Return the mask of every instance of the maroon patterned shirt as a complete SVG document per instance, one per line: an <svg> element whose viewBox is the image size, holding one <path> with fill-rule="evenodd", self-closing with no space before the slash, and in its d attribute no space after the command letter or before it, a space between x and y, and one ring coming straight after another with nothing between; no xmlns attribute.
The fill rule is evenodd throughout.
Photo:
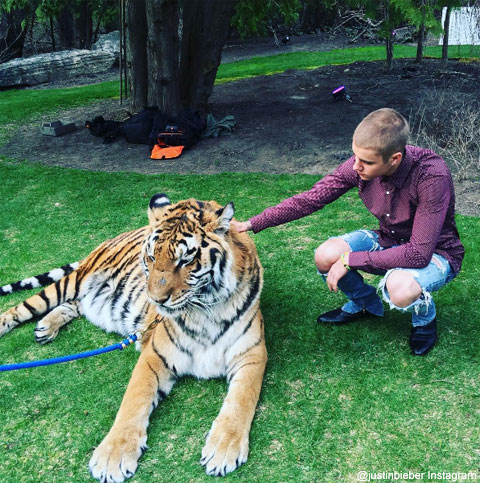
<svg viewBox="0 0 480 483"><path fill-rule="evenodd" d="M256 233L266 228L282 224L309 215L335 200L352 188L357 187L359 195L367 208L379 221L379 229L380 245L387 250L372 252L356 252L349 254L349 267L375 273L382 273L391 268L421 268L428 265L435 251L449 261L454 272L460 271L464 250L460 240L454 217L455 197L451 174L444 160L432 151L408 145L401 163L393 175L380 177L366 181L362 180L353 169L354 155L336 169L336 170L319 181L309 190L289 198L251 218L252 229Z"/></svg>

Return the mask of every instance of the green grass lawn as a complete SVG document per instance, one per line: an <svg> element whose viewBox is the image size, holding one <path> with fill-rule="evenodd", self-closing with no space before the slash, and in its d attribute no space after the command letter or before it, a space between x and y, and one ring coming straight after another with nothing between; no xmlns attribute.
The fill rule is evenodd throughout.
<svg viewBox="0 0 480 483"><path fill-rule="evenodd" d="M478 373L480 329L477 309L480 256L476 248L480 234L480 219L458 215L459 228L467 250L463 273L437 295L440 339L436 348L425 358L411 356L408 349L409 317L392 311L382 322L372 320L341 327L316 326L316 315L343 302L341 294L330 294L315 272L312 260L314 247L327 236L376 224L353 192L314 215L254 236L265 271L265 286L262 297L269 361L252 433L249 462L227 478L242 481L355 481L357 471L478 471L480 443L477 430L480 422ZM236 203L238 219L244 219L286 196L309 188L317 179L307 175L222 174L217 176L145 175L126 173L92 173L4 161L0 163L1 224L0 281L6 283L80 259L104 239L145 224L148 198L157 191L167 192L173 201L189 197ZM0 378L0 405L3 417L0 431L1 481L83 482L88 478L87 465L92 451L111 426L138 354L133 349L61 365L2 374ZM149 451L142 457L135 481L211 481L198 463L204 436L221 405L227 387L223 380L199 381L185 377L153 415L149 432ZM8 363L59 356L104 346L120 340L118 336L105 334L82 318L68 325L51 345L39 346L33 340L33 324L26 324L0 339L1 363ZM15 294L0 300L2 310L22 300L27 294Z"/></svg>
<svg viewBox="0 0 480 483"><path fill-rule="evenodd" d="M389 311L382 322L369 320L341 327L316 326L317 315L344 302L342 295L329 293L313 267L313 250L326 237L362 227L377 226L353 192L314 215L254 236L265 271L265 285L262 297L269 362L251 436L249 461L226 479L248 482L325 481L356 481L357 472L480 472L479 346L480 332L478 301L480 218L457 216L458 226L467 251L463 270L456 280L436 294L441 339L433 351L424 358L410 356L408 344L409 316ZM0 248L0 284L12 282L82 258L105 239L146 224L146 208L151 195L162 190L174 201L189 197L235 202L238 219L245 219L289 195L308 189L318 178L306 175L228 174L206 176L84 172L0 159ZM2 418L0 433L0 483L35 482L89 482L87 467L93 448L98 445L112 424L138 353L131 349L67 364L0 374L0 407ZM227 389L224 380L200 381L185 377L152 415L147 450L132 481L144 482L209 482L199 462L204 436L220 408ZM0 338L0 364L47 358L93 349L119 341L121 337L105 334L81 318L68 325L51 345L41 347L33 341L34 324L27 324ZM0 92L0 130L53 109L66 108L117 95L115 83L64 90L33 90ZM0 312L19 302L35 291L0 298ZM279 59L260 59L255 62L266 66L263 74L276 71ZM238 76L250 75L248 63L238 64ZM289 59L280 59L284 68L294 68ZM348 56L343 60L369 60L363 57ZM296 67L307 68L316 66L313 61ZM226 69L221 76L233 77Z"/></svg>
<svg viewBox="0 0 480 483"><path fill-rule="evenodd" d="M288 69L314 69L328 65L345 64L361 61L377 61L386 59L385 47L381 45L356 48L344 49L336 49L328 51L286 53L265 57L255 57L249 60L229 63L220 66L217 78L218 83L261 75L270 75L283 72ZM449 58L478 58L480 54L480 46L449 46ZM416 47L405 45L395 45L394 52L395 58L416 58ZM441 46L431 46L424 49L425 57L441 58Z"/></svg>

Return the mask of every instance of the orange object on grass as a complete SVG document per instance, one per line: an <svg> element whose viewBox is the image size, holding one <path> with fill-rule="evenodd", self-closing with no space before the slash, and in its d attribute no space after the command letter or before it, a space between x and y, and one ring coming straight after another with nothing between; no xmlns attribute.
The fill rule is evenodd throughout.
<svg viewBox="0 0 480 483"><path fill-rule="evenodd" d="M163 144L156 144L153 148L151 155L151 159L171 159L179 157L182 153L184 146L170 146Z"/></svg>

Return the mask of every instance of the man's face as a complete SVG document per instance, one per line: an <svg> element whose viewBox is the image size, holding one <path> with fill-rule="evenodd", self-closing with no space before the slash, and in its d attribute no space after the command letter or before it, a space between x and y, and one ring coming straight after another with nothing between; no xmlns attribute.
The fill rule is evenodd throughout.
<svg viewBox="0 0 480 483"><path fill-rule="evenodd" d="M380 176L390 176L397 168L402 157L401 153L396 153L385 163L383 157L374 150L360 147L353 142L352 145L352 149L355 156L355 161L353 168L358 174L362 180L366 181L371 180Z"/></svg>

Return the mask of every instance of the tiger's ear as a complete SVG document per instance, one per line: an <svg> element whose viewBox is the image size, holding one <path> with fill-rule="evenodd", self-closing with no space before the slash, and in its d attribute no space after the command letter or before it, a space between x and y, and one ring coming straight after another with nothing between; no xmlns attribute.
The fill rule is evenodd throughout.
<svg viewBox="0 0 480 483"><path fill-rule="evenodd" d="M160 218L166 206L170 206L171 202L165 194L161 193L156 193L151 199L149 203L148 214L150 224L155 224Z"/></svg>
<svg viewBox="0 0 480 483"><path fill-rule="evenodd" d="M229 202L226 206L218 210L215 213L218 217L216 221L218 225L213 229L214 233L219 234L225 234L229 230L230 226L230 222L234 215L234 211L235 211L233 202Z"/></svg>

